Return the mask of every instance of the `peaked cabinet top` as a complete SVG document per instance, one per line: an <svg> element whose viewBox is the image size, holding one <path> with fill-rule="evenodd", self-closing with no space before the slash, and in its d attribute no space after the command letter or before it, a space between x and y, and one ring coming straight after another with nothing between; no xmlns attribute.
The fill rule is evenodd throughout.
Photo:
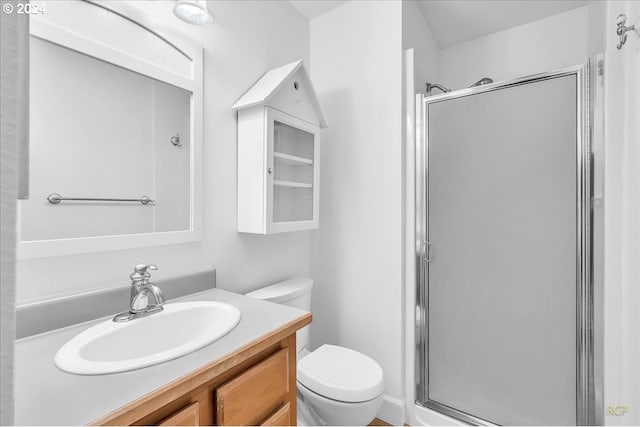
<svg viewBox="0 0 640 427"><path fill-rule="evenodd" d="M248 91L233 104L232 109L240 110L257 106L268 106L294 116L323 128L329 127L320 105L316 93L302 60L299 60L268 71L267 71Z"/></svg>

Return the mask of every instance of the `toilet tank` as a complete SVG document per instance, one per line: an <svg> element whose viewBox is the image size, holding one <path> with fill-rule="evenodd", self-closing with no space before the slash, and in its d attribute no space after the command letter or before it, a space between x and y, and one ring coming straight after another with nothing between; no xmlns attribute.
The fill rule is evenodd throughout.
<svg viewBox="0 0 640 427"><path fill-rule="evenodd" d="M313 280L309 278L297 277L273 284L246 294L246 296L281 304L310 312L311 294ZM298 352L308 347L309 333L309 326L306 326L297 331L296 339Z"/></svg>

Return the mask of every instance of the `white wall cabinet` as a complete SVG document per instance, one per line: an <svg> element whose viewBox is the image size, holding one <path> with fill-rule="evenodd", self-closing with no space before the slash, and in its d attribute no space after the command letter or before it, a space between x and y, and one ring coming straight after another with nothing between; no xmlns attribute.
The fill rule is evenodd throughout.
<svg viewBox="0 0 640 427"><path fill-rule="evenodd" d="M265 234L318 228L319 150L319 127L292 116L269 107L239 111L238 154L238 232Z"/></svg>
<svg viewBox="0 0 640 427"><path fill-rule="evenodd" d="M319 227L319 172L320 129L327 126L302 63L298 61L268 72L234 105L238 112L238 232L266 234L313 229Z"/></svg>

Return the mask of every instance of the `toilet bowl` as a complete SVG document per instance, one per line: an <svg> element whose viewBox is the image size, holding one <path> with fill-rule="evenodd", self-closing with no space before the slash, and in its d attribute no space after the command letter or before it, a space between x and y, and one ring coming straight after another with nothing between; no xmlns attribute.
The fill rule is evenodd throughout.
<svg viewBox="0 0 640 427"><path fill-rule="evenodd" d="M380 366L371 358L348 348L325 344L298 362L297 370L298 394L304 408L310 408L307 412L301 411L301 422L310 425L367 425L375 416L381 405L384 388L383 372Z"/></svg>
<svg viewBox="0 0 640 427"><path fill-rule="evenodd" d="M313 351L308 350L308 326L297 332L297 357L298 425L368 425L375 417L382 404L385 385L382 369L377 362L362 353L344 347L326 344ZM265 300L305 310L310 311L310 299L313 280L306 278L295 278L248 293L247 296Z"/></svg>
<svg viewBox="0 0 640 427"><path fill-rule="evenodd" d="M314 426L318 425L339 426L361 426L368 425L375 417L382 404L383 396L381 395L369 401L355 403L351 402L347 403L325 398L312 392L300 384L298 384L298 426Z"/></svg>

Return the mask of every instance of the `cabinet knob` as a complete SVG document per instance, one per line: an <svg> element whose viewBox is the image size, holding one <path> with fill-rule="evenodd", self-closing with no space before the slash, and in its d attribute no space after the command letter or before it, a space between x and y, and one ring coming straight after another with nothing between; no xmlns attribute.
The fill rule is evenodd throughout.
<svg viewBox="0 0 640 427"><path fill-rule="evenodd" d="M268 173L271 174L273 173L273 168L269 167L268 169Z"/></svg>

